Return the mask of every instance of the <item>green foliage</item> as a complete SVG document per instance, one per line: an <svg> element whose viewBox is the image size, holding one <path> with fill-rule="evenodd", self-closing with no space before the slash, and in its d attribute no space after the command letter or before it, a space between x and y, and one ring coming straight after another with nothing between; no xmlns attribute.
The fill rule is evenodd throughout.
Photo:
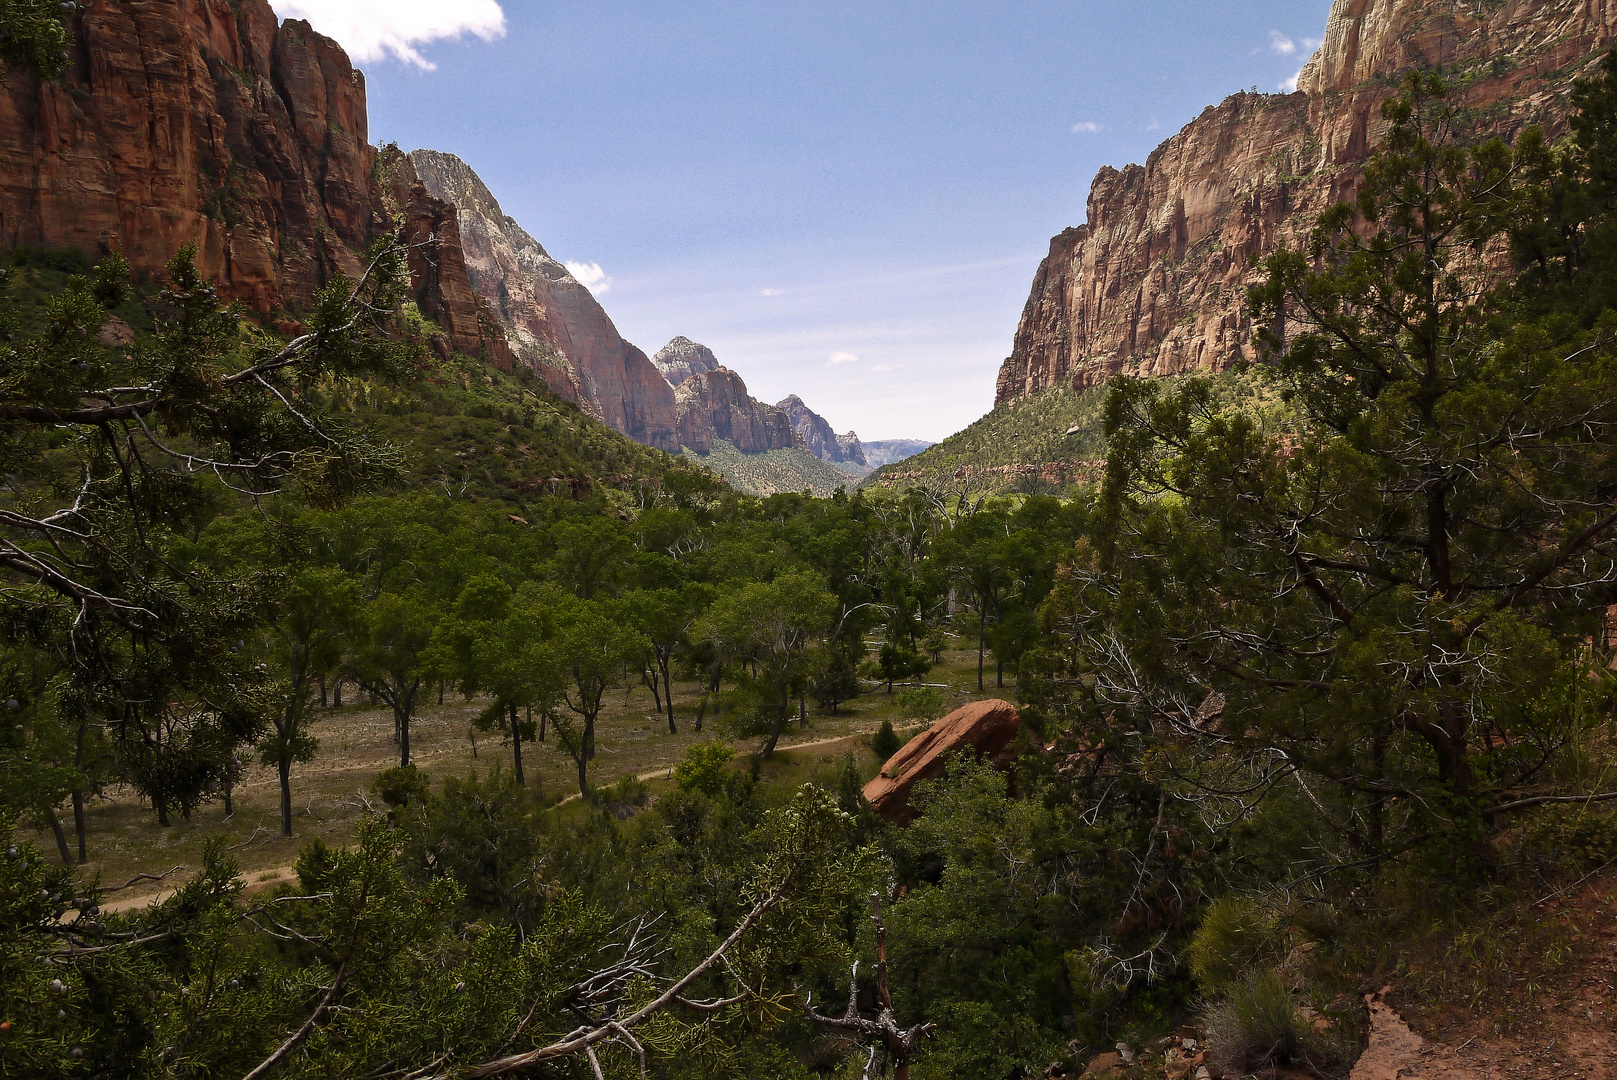
<svg viewBox="0 0 1617 1080"><path fill-rule="evenodd" d="M711 797L717 796L725 788L727 765L734 756L733 748L723 742L707 742L690 745L674 771L675 782L681 791L698 791Z"/></svg>
<svg viewBox="0 0 1617 1080"><path fill-rule="evenodd" d="M55 79L67 68L68 50L74 39L64 20L75 9L75 5L65 5L53 0L0 0L0 79L11 73L21 73L42 79Z"/></svg>
<svg viewBox="0 0 1617 1080"><path fill-rule="evenodd" d="M1240 1075L1271 1067L1287 1068L1298 1066L1317 1068L1340 1064L1340 1053L1300 1016L1296 1002L1282 981L1270 971L1247 974L1230 986L1226 997L1208 1011L1203 1021L1208 1031L1208 1058L1227 1075Z"/></svg>
<svg viewBox="0 0 1617 1080"><path fill-rule="evenodd" d="M1232 892L1215 901L1204 915L1186 951L1187 964L1201 991L1209 996L1223 993L1255 971L1266 970L1283 957L1286 945L1283 927L1275 914L1253 897Z"/></svg>
<svg viewBox="0 0 1617 1080"><path fill-rule="evenodd" d="M896 732L890 719L884 719L880 727L870 740L871 750L879 760L884 762L889 759L903 747L903 741Z"/></svg>
<svg viewBox="0 0 1617 1080"><path fill-rule="evenodd" d="M947 699L944 691L937 687L917 687L901 692L898 696L898 703L904 717L930 722L941 718L944 714L944 707Z"/></svg>

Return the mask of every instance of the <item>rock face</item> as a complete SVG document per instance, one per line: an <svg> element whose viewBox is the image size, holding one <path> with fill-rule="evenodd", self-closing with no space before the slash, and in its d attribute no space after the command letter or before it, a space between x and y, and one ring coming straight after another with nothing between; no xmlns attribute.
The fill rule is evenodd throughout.
<svg viewBox="0 0 1617 1080"><path fill-rule="evenodd" d="M1365 160L1386 134L1380 106L1396 93L1399 73L1442 64L1461 104L1482 120L1472 134L1512 137L1529 123L1560 124L1572 80L1600 59L1617 29L1617 0L1513 0L1479 5L1465 0L1336 0L1321 48L1299 78L1299 93L1288 95L1237 94L1208 109L1139 165L1102 170L1091 187L1086 224L1058 234L1038 270L1009 356L998 375L996 405L1058 386L1086 389L1120 373L1154 376L1223 368L1254 353L1245 290L1259 279L1248 263L1283 246L1303 243L1320 211L1356 193Z"/></svg>
<svg viewBox="0 0 1617 1080"><path fill-rule="evenodd" d="M470 281L513 343L515 355L535 370L556 391L582 405L624 435L656 448L678 452L673 390L641 350L623 339L596 298L503 210L475 172L455 156L425 149L408 155L428 192L456 208Z"/></svg>
<svg viewBox="0 0 1617 1080"><path fill-rule="evenodd" d="M720 366L716 370L698 373L683 381L675 393L679 443L698 454L710 453L715 439L727 440L744 454L754 454L801 445L786 414L750 397L741 376Z"/></svg>
<svg viewBox="0 0 1617 1080"><path fill-rule="evenodd" d="M74 65L60 82L41 84L12 72L0 86L0 246L77 247L93 259L119 247L137 272L161 278L166 261L185 243L196 244L198 267L216 281L223 296L244 301L260 314L307 305L336 272L357 275L369 244L401 222L409 242L412 286L422 309L445 331L444 346L509 368L512 360L503 334L469 286L454 208L422 191L407 163L385 162L368 143L365 81L338 45L296 19L279 25L266 0L90 0L74 18Z"/></svg>
<svg viewBox="0 0 1617 1080"><path fill-rule="evenodd" d="M863 448L856 434L837 435L825 419L812 411L795 393L775 406L789 417L805 448L822 460L831 463L849 463L863 467L867 465Z"/></svg>
<svg viewBox="0 0 1617 1080"><path fill-rule="evenodd" d="M682 336L676 336L652 358L653 365L675 389L693 375L716 370L721 366L713 352L707 347Z"/></svg>
<svg viewBox="0 0 1617 1080"><path fill-rule="evenodd" d="M369 240L386 226L371 178L376 152L367 145L365 82L338 46L296 19L279 26L266 0L90 0L73 19L76 39L70 71L59 83L40 83L11 72L0 86L0 246L77 247L93 258L120 246L136 270L156 274L183 243L196 243L198 265L229 295L262 312L305 301L337 271L356 273Z"/></svg>
<svg viewBox="0 0 1617 1080"><path fill-rule="evenodd" d="M987 700L969 704L951 713L911 740L884 764L879 774L863 788L863 794L877 812L890 821L905 821L914 815L907 804L914 784L943 774L949 754L970 749L990 758L1008 747L1021 728L1019 716L1012 703L1001 700Z"/></svg>

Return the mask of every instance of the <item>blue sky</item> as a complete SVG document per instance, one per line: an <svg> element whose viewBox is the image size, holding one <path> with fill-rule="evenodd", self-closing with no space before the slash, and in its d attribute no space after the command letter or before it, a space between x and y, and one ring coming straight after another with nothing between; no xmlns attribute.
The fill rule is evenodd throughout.
<svg viewBox="0 0 1617 1080"><path fill-rule="evenodd" d="M1203 108L1242 88L1280 91L1321 38L1331 0L954 3L721 3L517 0L271 0L282 16L300 14L350 48L367 73L372 139L457 153L481 175L507 210L560 260L601 269L598 296L626 337L651 353L679 333L707 344L767 402L795 392L836 426L867 438L943 438L985 413L1037 265L1054 233L1082 222L1089 185L1099 167L1139 161Z"/></svg>

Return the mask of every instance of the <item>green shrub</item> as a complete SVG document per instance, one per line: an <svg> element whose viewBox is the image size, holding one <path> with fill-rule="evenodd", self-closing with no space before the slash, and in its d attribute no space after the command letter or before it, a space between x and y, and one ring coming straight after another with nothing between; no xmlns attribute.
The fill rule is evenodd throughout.
<svg viewBox="0 0 1617 1080"><path fill-rule="evenodd" d="M1188 948L1188 963L1203 994L1215 995L1245 978L1252 971L1270 966L1284 956L1286 943L1282 921L1255 897L1233 894L1220 898L1208 909Z"/></svg>
<svg viewBox="0 0 1617 1080"><path fill-rule="evenodd" d="M374 792L390 807L395 808L407 806L413 803L424 803L430 795L430 786L427 774L419 770L413 765L391 768L378 775L371 785Z"/></svg>
<svg viewBox="0 0 1617 1080"><path fill-rule="evenodd" d="M878 731L872 736L870 745L874 754L884 762L895 754L904 744L900 737L896 732L890 720L884 720Z"/></svg>
<svg viewBox="0 0 1617 1080"><path fill-rule="evenodd" d="M1342 1035L1328 1028L1318 1029L1301 1013L1291 993L1274 972L1252 973L1232 986L1227 995L1204 1013L1202 1023L1206 1035L1209 1070L1215 1075L1243 1076L1269 1069L1299 1068L1317 1076L1343 1076L1354 1049Z"/></svg>
<svg viewBox="0 0 1617 1080"><path fill-rule="evenodd" d="M714 798L724 789L726 766L735 754L729 745L719 742L695 743L688 748L681 762L674 769L674 780L681 791L699 791Z"/></svg>

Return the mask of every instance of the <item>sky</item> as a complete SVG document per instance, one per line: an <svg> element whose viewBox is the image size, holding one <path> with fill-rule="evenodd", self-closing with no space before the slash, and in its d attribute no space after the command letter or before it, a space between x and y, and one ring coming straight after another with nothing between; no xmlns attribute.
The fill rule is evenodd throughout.
<svg viewBox="0 0 1617 1080"><path fill-rule="evenodd" d="M1322 37L1331 0L1079 0L872 2L450 0L270 0L281 17L302 17L343 44L367 75L371 140L456 153L478 173L510 214L595 292L623 335L650 354L678 334L706 344L767 403L796 392L839 431L856 430L863 439L944 438L987 412L1037 266L1054 234L1083 222L1089 186L1099 167L1137 162L1207 106L1241 89L1286 92Z"/></svg>

